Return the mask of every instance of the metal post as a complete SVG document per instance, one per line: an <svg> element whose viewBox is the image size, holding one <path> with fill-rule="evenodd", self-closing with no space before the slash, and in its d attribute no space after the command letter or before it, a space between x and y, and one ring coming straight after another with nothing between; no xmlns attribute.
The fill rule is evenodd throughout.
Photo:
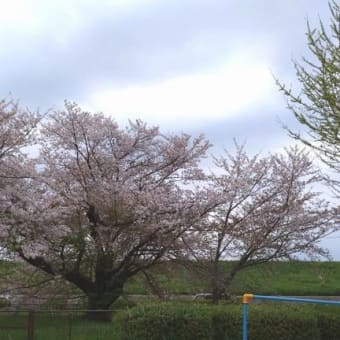
<svg viewBox="0 0 340 340"><path fill-rule="evenodd" d="M248 333L247 325L248 321L248 305L247 303L243 303L242 306L242 313L243 317L242 326L242 333L243 335L242 340L247 340L248 336L247 337Z"/></svg>
<svg viewBox="0 0 340 340"><path fill-rule="evenodd" d="M68 340L71 340L72 336L72 315L70 312L68 315Z"/></svg>
<svg viewBox="0 0 340 340"><path fill-rule="evenodd" d="M34 313L33 311L29 311L27 321L27 340L34 340Z"/></svg>
<svg viewBox="0 0 340 340"><path fill-rule="evenodd" d="M248 303L253 299L253 295L251 294L245 294L243 295L242 304L242 316L243 314L242 320L243 318L242 325L242 331L243 337L242 335L242 340L247 340L248 338Z"/></svg>

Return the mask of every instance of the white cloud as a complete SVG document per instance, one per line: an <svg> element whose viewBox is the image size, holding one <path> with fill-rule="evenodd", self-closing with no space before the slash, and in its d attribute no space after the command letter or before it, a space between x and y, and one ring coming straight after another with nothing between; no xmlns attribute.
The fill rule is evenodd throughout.
<svg viewBox="0 0 340 340"><path fill-rule="evenodd" d="M20 25L31 24L35 22L35 17L30 5L30 1L20 0L16 0L6 1L2 0L0 3L1 7L0 16L1 26L16 25Z"/></svg>
<svg viewBox="0 0 340 340"><path fill-rule="evenodd" d="M163 81L146 85L141 85L122 87L105 88L98 90L91 96L87 106L97 111L113 114L119 122L128 118L140 118L149 122L162 125L166 124L172 126L194 124L221 119L242 113L255 111L256 105L266 101L273 102L273 78L265 63L247 60L237 58L211 73L205 73L174 77Z"/></svg>

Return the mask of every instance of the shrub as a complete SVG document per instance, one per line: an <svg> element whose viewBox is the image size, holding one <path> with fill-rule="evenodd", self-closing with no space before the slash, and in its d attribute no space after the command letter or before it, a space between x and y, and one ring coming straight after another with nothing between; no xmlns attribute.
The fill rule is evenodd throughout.
<svg viewBox="0 0 340 340"><path fill-rule="evenodd" d="M194 339L201 340L233 340L242 338L242 318L241 305L220 305L216 306L207 304L192 303L156 303L138 306L130 310L119 313L116 317L116 321L119 325L122 339L149 340L189 340ZM340 339L340 310L327 308L323 310L319 307L288 304L251 304L249 310L249 340L305 340L331 340Z"/></svg>
<svg viewBox="0 0 340 340"><path fill-rule="evenodd" d="M316 309L318 326L320 330L320 340L340 340L340 306L318 306Z"/></svg>
<svg viewBox="0 0 340 340"><path fill-rule="evenodd" d="M319 330L317 323L317 319L313 311L313 307L309 306L299 306L291 304L270 304L268 305L261 304L257 305L251 305L249 309L249 321L248 325L249 329L249 339L274 340L298 340L302 339L315 340L320 340Z"/></svg>
<svg viewBox="0 0 340 340"><path fill-rule="evenodd" d="M223 306L215 306L199 303L158 303L135 307L136 308L117 314L116 321L120 326L122 339L173 340L210 339L214 340L233 339L241 337L241 310L240 306L233 305Z"/></svg>
<svg viewBox="0 0 340 340"><path fill-rule="evenodd" d="M163 303L158 305L154 304L146 305L137 307L123 313L120 317L120 324L122 331L122 339L146 339L151 340L162 339L203 339L207 338L211 332L211 322L204 312L206 310L200 305L191 305Z"/></svg>

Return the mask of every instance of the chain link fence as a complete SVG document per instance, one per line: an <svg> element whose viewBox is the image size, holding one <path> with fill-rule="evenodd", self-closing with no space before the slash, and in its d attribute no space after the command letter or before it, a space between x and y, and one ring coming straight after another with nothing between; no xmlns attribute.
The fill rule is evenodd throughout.
<svg viewBox="0 0 340 340"><path fill-rule="evenodd" d="M0 310L0 339L13 340L64 340L114 340L118 339L116 325L111 322L97 322L102 319L108 320L108 313L111 315L118 310L99 310L93 311L84 309L70 310L59 310L55 309L43 310L29 310L21 309L19 310ZM98 320L96 321L91 321L88 317L90 314L92 319ZM101 314L105 314L104 319Z"/></svg>

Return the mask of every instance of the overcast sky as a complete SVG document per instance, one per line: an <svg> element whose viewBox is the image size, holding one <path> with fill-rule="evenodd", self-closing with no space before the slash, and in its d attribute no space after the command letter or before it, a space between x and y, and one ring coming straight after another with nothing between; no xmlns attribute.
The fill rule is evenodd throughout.
<svg viewBox="0 0 340 340"><path fill-rule="evenodd" d="M119 123L124 124L130 119L140 118L152 124L159 124L163 131L171 132L182 131L193 134L204 133L215 145L214 152L231 147L233 138L246 142L250 152L266 152L278 150L292 142L280 124L280 120L292 127L299 129L292 116L285 108L285 102L274 83L273 74L287 84L295 85L292 59L299 60L308 54L305 35L307 17L313 26L317 24L319 17L327 24L329 17L327 0L116 0L1 0L0 23L0 97L11 96L20 99L21 104L34 109L62 108L64 99L74 100L84 108L113 115ZM340 260L339 238L322 241L329 248L335 259Z"/></svg>

